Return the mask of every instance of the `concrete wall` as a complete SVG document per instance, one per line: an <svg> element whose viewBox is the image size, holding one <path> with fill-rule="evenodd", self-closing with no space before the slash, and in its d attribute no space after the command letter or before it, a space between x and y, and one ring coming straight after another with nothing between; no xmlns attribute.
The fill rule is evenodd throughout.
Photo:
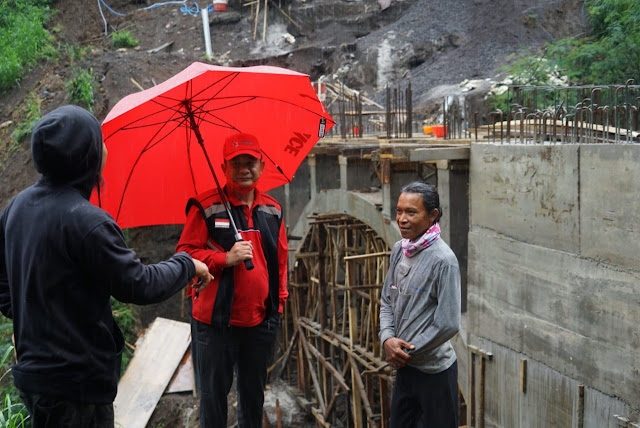
<svg viewBox="0 0 640 428"><path fill-rule="evenodd" d="M567 375L533 359L528 355L518 352L485 339L476 338L476 343L493 354L492 360L486 363L485 370L486 381L485 388L485 423L485 427L534 428L594 428L619 427L615 415L629 414L629 405L621 400L607 395L588 385L584 385L584 399L580 405L579 388L583 383ZM520 381L522 360L526 360L526 377L525 392L521 392ZM476 398L479 394L479 386L476 382ZM580 426L580 414L584 416Z"/></svg>
<svg viewBox="0 0 640 428"><path fill-rule="evenodd" d="M640 258L640 245L637 209L640 205L640 145L596 145L539 146L472 144L470 166L470 213L468 289L469 343L494 351L494 359L486 364L486 399L485 413L487 422L500 427L577 427L581 412L585 427L618 427L614 413L635 421L640 418ZM523 393L518 390L519 360L528 359L528 390ZM576 408L576 390L578 383L586 386L584 412Z"/></svg>
<svg viewBox="0 0 640 428"><path fill-rule="evenodd" d="M581 172L580 176L581 196L580 224L581 228L581 246L580 251L583 256L602 260L636 269L640 269L640 149L637 145L607 146L594 145L582 147L580 153Z"/></svg>

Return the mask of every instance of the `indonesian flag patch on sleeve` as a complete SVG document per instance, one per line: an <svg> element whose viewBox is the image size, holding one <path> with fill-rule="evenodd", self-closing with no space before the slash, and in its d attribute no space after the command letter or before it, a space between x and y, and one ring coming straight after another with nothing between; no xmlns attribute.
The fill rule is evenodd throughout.
<svg viewBox="0 0 640 428"><path fill-rule="evenodd" d="M215 228L228 228L230 227L230 223L229 219L216 219L215 222Z"/></svg>

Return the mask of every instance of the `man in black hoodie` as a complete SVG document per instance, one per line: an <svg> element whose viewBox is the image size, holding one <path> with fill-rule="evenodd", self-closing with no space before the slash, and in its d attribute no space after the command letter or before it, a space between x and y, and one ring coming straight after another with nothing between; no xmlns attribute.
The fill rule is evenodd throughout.
<svg viewBox="0 0 640 428"><path fill-rule="evenodd" d="M109 214L88 202L92 189L99 184L107 152L102 140L100 124L94 116L79 107L63 106L46 115L35 125L32 135L32 154L35 167L42 177L14 198L0 215L0 311L13 320L17 361L13 366L14 381L31 415L33 427L114 427L113 404L117 389L124 339L111 313L110 295L123 302L147 304L165 300L188 284L194 286L196 275L200 280L198 287L203 288L212 278L206 265L184 253L176 254L166 261L153 265L144 265L128 247L121 230Z"/></svg>

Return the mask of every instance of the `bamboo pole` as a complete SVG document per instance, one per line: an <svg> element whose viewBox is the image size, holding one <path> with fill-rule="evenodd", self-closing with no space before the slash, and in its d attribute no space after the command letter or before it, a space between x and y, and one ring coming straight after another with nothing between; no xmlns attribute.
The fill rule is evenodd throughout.
<svg viewBox="0 0 640 428"><path fill-rule="evenodd" d="M267 25L268 9L268 0L264 0L264 8L263 17L264 15L263 22L263 37L262 39L264 43L266 40Z"/></svg>
<svg viewBox="0 0 640 428"><path fill-rule="evenodd" d="M314 370L313 362L311 358L310 353L308 349L308 344L305 335L300 330L299 332L300 342L302 345L303 352L307 361L310 371L311 378L316 395L316 399L319 405L322 412L324 413L325 409L325 406L322 393L316 372ZM298 330L300 327L298 324Z"/></svg>

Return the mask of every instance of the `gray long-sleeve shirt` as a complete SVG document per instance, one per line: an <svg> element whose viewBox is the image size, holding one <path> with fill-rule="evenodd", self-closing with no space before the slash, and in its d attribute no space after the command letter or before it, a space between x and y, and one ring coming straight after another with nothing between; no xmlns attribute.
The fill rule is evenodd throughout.
<svg viewBox="0 0 640 428"><path fill-rule="evenodd" d="M437 373L447 369L456 361L456 355L449 340L460 330L461 297L459 265L454 253L441 238L412 258L406 258L402 252L401 243L397 242L393 248L390 260L390 267L382 290L380 314L380 331L379 335L381 342L393 337L400 338L414 345L415 349L409 352L413 357L408 365L427 373Z"/></svg>

